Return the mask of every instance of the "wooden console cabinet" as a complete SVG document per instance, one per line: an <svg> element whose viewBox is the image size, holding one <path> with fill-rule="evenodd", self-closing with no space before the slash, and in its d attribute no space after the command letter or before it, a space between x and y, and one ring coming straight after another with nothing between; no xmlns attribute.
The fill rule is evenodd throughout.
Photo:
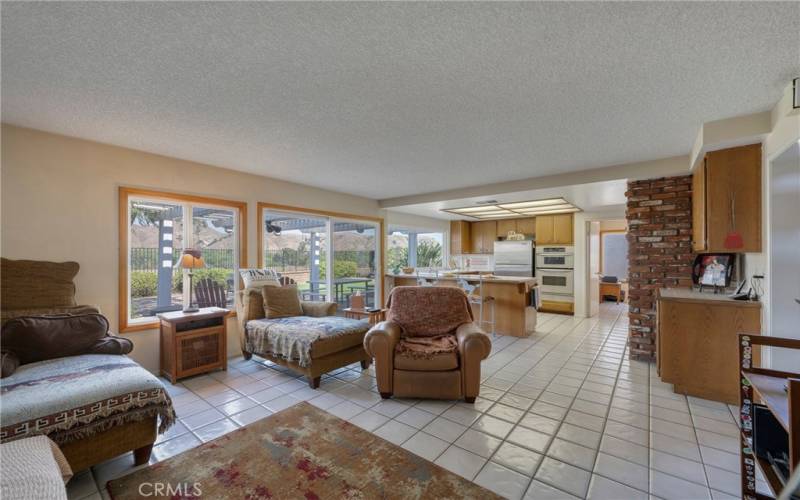
<svg viewBox="0 0 800 500"><path fill-rule="evenodd" d="M227 369L227 335L225 319L229 311L219 307L201 308L197 313L186 313L178 311L159 314L160 326L160 372L174 383L181 378L199 374L218 369Z"/></svg>
<svg viewBox="0 0 800 500"><path fill-rule="evenodd" d="M662 381L673 384L674 392L732 404L738 404L739 390L738 334L761 335L761 306L760 302L735 301L722 294L701 293L686 289L661 289L657 303L657 370ZM754 350L753 359L759 361L759 352Z"/></svg>

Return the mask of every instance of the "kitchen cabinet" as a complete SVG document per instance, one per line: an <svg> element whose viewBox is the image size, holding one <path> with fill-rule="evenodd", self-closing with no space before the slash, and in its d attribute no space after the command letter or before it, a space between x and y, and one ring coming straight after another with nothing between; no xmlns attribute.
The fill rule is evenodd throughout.
<svg viewBox="0 0 800 500"><path fill-rule="evenodd" d="M471 231L470 222L458 220L450 222L450 255L459 255L471 253Z"/></svg>
<svg viewBox="0 0 800 500"><path fill-rule="evenodd" d="M471 253L476 254L492 254L494 250L494 242L497 238L497 221L480 221L471 223Z"/></svg>
<svg viewBox="0 0 800 500"><path fill-rule="evenodd" d="M761 174L762 152L761 144L750 145L709 152L695 170L692 181L693 231L693 248L695 252L710 253L724 253L739 252L758 253L762 251L762 220L761 211L762 201ZM741 235L742 245L737 247L726 245L726 238L735 233Z"/></svg>
<svg viewBox="0 0 800 500"><path fill-rule="evenodd" d="M516 233L528 235L534 235L536 230L535 227L535 218L531 217L526 218L514 219L505 219L497 221L497 238L505 238L510 231L514 231Z"/></svg>
<svg viewBox="0 0 800 500"><path fill-rule="evenodd" d="M660 289L657 303L657 368L661 381L672 384L674 393L689 395L735 405L739 399L738 333L761 335L761 306L760 302L736 301L724 295L702 293L687 289ZM758 364L760 353L754 348L753 355L754 365Z"/></svg>
<svg viewBox="0 0 800 500"><path fill-rule="evenodd" d="M536 216L535 221L536 245L572 245L574 241L573 230L573 214L544 215Z"/></svg>
<svg viewBox="0 0 800 500"><path fill-rule="evenodd" d="M535 217L530 217L528 218L516 219L516 232L527 235L535 235Z"/></svg>

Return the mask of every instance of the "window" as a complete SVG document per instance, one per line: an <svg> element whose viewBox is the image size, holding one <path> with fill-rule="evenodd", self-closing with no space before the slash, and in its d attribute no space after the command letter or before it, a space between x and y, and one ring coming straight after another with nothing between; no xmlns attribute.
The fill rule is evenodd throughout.
<svg viewBox="0 0 800 500"><path fill-rule="evenodd" d="M440 232L420 232L411 230L397 229L391 231L387 236L387 265L390 270L403 267L442 267L444 262L444 234Z"/></svg>
<svg viewBox="0 0 800 500"><path fill-rule="evenodd" d="M246 203L188 196L152 191L120 188L120 283L124 285L120 287L120 332L154 328L157 323L155 316L160 313L182 309L189 301L189 272L178 265L183 249L193 248L200 251L206 267L192 271L193 301L202 307L213 304L233 310L235 294L240 282L236 274L240 264L246 262L246 231L241 221L246 221ZM224 304L198 303L197 287L213 287L223 290Z"/></svg>
<svg viewBox="0 0 800 500"><path fill-rule="evenodd" d="M625 231L602 231L600 235L600 242L601 264L600 272L605 276L615 276L621 280L627 280L628 258L628 245Z"/></svg>
<svg viewBox="0 0 800 500"><path fill-rule="evenodd" d="M328 300L338 303L338 313L343 315L343 309L350 306L352 295L363 295L365 306L372 307L381 304L382 252L381 238L376 237L383 232L383 219L362 217L271 205L260 202L259 207L261 226L259 241L259 264L276 271L282 276L295 281L302 300ZM332 267L333 273L326 272Z"/></svg>

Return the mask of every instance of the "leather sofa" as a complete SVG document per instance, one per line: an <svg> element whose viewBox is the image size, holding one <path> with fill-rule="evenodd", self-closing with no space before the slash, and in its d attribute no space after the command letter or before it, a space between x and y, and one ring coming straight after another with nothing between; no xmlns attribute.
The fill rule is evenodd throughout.
<svg viewBox="0 0 800 500"><path fill-rule="evenodd" d="M491 351L491 340L475 323L467 297L462 290L451 287L395 287L389 296L387 320L377 324L365 335L364 348L374 359L378 388L382 398L399 397L441 399L463 399L471 404L479 394L481 378L481 361L487 358Z"/></svg>

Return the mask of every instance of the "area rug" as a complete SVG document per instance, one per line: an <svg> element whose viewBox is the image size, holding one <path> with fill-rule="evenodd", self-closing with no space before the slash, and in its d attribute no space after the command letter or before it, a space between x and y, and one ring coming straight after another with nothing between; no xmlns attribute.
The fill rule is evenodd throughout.
<svg viewBox="0 0 800 500"><path fill-rule="evenodd" d="M401 499L424 498L447 499L492 499L501 497L471 482L335 416L304 402L176 456L108 483L108 490L114 500L141 498L275 499Z"/></svg>

